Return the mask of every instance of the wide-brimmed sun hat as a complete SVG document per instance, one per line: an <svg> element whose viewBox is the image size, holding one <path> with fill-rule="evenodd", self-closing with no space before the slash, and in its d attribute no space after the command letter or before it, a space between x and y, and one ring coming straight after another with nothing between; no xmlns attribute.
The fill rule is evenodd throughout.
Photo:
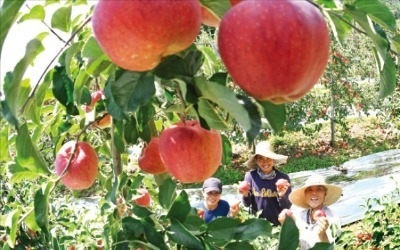
<svg viewBox="0 0 400 250"><path fill-rule="evenodd" d="M326 206L332 205L334 203L340 198L342 194L342 190L339 186L331 184L327 184L324 177L320 175L315 174L310 176L302 187L295 190L290 193L289 197L289 201L290 199L291 203L297 206L304 208L309 208L309 204L308 206L305 196L305 191L308 187L315 186L324 186L326 189L326 193L323 205Z"/></svg>
<svg viewBox="0 0 400 250"><path fill-rule="evenodd" d="M203 182L203 186L202 188L205 193L211 192L212 191L216 191L220 193L222 193L222 183L218 178L212 177L207 179Z"/></svg>
<svg viewBox="0 0 400 250"><path fill-rule="evenodd" d="M277 166L286 163L288 156L283 155L275 153L271 144L267 141L262 141L257 144L255 149L255 153L245 162L245 165L249 168L253 168L257 167L255 160L256 156L259 155L269 158L274 160L274 165Z"/></svg>

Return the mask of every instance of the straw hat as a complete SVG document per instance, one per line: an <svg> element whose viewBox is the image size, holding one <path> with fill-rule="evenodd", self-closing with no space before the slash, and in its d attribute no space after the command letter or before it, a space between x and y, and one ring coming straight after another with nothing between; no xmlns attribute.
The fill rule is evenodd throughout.
<svg viewBox="0 0 400 250"><path fill-rule="evenodd" d="M257 144L255 150L255 154L250 157L249 160L244 163L248 168L253 168L256 166L255 157L258 155L260 155L274 160L274 165L278 165L286 163L288 156L283 155L274 153L272 145L267 141L262 141Z"/></svg>
<svg viewBox="0 0 400 250"><path fill-rule="evenodd" d="M289 200L294 204L297 206L304 208L309 208L309 206L306 201L305 196L305 191L308 187L313 186L318 186L322 185L323 186L327 189L325 197L323 204L324 206L328 206L334 203L341 197L342 193L342 189L338 186L331 184L327 184L325 181L324 177L320 175L311 175L306 181L304 186L291 192L289 196Z"/></svg>

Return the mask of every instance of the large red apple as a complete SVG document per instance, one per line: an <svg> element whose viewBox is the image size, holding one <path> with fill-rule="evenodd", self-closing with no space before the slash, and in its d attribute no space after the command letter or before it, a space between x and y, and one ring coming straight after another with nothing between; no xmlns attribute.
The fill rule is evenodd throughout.
<svg viewBox="0 0 400 250"><path fill-rule="evenodd" d="M199 32L202 18L201 15L200 4L198 0L186 0L182 1L168 0L127 0L121 1L99 0L94 9L92 20L94 34L100 46L115 64L125 69L135 71L143 71L150 70L157 66L163 58L181 51L187 48L192 44Z"/></svg>
<svg viewBox="0 0 400 250"><path fill-rule="evenodd" d="M64 175L62 176L61 181L65 186L72 190L80 190L89 188L94 182L96 178L98 171L98 159L97 155L95 151L90 144L85 142L79 141L76 146L74 153L72 152L76 142L74 141L69 141L63 145L57 153L55 163L55 169L56 173L60 176L63 172L67 165L69 161L71 154L74 154L68 169Z"/></svg>
<svg viewBox="0 0 400 250"><path fill-rule="evenodd" d="M145 188L140 188L136 191L138 191L138 195L134 197L134 201L137 205L145 207L149 207L151 202L151 198L149 193L147 189Z"/></svg>
<svg viewBox="0 0 400 250"><path fill-rule="evenodd" d="M160 139L157 137L153 137L147 145L148 146L144 147L138 159L138 164L141 169L145 172L153 174L159 174L163 173L167 171L161 158L159 150L159 143Z"/></svg>
<svg viewBox="0 0 400 250"><path fill-rule="evenodd" d="M270 101L277 104L298 100L311 90L323 73L328 61L330 41L327 25L320 11L308 1L302 0L281 0L277 1L263 0L256 1L243 1L227 11L221 21L218 37L218 46L221 57L229 73L233 79L243 90L256 99L262 101Z"/></svg>
<svg viewBox="0 0 400 250"><path fill-rule="evenodd" d="M203 129L197 120L176 123L161 132L159 146L160 154L165 166L169 173L182 183L202 182L213 175L221 163L222 157L222 142L220 134L216 131Z"/></svg>

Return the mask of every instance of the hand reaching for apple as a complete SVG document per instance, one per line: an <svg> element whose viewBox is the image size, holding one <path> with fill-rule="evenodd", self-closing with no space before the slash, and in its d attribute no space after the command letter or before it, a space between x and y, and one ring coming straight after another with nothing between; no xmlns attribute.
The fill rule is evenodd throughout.
<svg viewBox="0 0 400 250"><path fill-rule="evenodd" d="M290 182L289 184L288 180L284 179L279 179L276 183L277 190L278 194L279 197L283 197L286 193L290 186Z"/></svg>

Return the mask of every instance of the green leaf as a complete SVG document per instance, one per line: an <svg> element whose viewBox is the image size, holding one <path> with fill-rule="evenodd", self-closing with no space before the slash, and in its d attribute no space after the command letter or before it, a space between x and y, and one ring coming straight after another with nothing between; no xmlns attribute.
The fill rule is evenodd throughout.
<svg viewBox="0 0 400 250"><path fill-rule="evenodd" d="M1 19L0 26L0 57L1 59L1 54L4 43L8 33L11 27L14 23L18 16L18 13L21 7L25 2L25 0L21 0L17 1L13 0L4 0L0 10L0 21Z"/></svg>
<svg viewBox="0 0 400 250"><path fill-rule="evenodd" d="M28 42L25 53L24 57L19 61L14 69L13 73L9 76L11 81L7 81L4 86L6 101L13 115L16 116L19 108L18 103L20 103L22 97L20 95L23 84L22 85L22 80L25 73L27 69L33 62L37 55L44 51L44 48L41 42L48 33L41 33L34 39Z"/></svg>
<svg viewBox="0 0 400 250"><path fill-rule="evenodd" d="M9 152L9 140L8 136L9 126L2 126L1 130L0 131L0 146L1 144L0 151L0 160L6 162L11 160L11 158Z"/></svg>
<svg viewBox="0 0 400 250"><path fill-rule="evenodd" d="M330 10L326 15L332 31L336 39L340 44L344 44L346 35L350 32L352 28L348 23L352 22L349 19L346 15L342 15L339 19L338 15L339 15L343 12L333 11L335 10Z"/></svg>
<svg viewBox="0 0 400 250"><path fill-rule="evenodd" d="M241 223L238 219L227 217L221 217L216 219L215 219L208 223L208 229L209 237L211 238L207 238L207 241L209 241L219 245L224 245L233 240L235 240L236 230L236 228L240 227Z"/></svg>
<svg viewBox="0 0 400 250"><path fill-rule="evenodd" d="M171 205L176 197L176 193L177 187L176 183L170 178L164 180L160 186L159 189L158 199L161 206L165 209L169 209Z"/></svg>
<svg viewBox="0 0 400 250"><path fill-rule="evenodd" d="M147 221L142 221L142 222L144 229L146 239L152 244L158 248L156 249L167 250L169 249L165 242L163 235L159 232L155 230L155 226L146 222Z"/></svg>
<svg viewBox="0 0 400 250"><path fill-rule="evenodd" d="M258 104L261 105L263 112L264 116L268 121L270 125L274 132L278 132L281 131L286 120L286 109L284 104L277 105L267 101L258 101Z"/></svg>
<svg viewBox="0 0 400 250"><path fill-rule="evenodd" d="M153 71L153 73L161 78L169 80L174 79L180 79L186 82L190 82L200 68L204 60L204 56L200 51L190 48L183 52L178 55L172 55L165 58Z"/></svg>
<svg viewBox="0 0 400 250"><path fill-rule="evenodd" d="M42 156L37 148L35 143L32 142L28 128L25 122L20 128L18 134L16 138L17 157L17 161L19 165L27 169L32 172L37 173L43 173L47 174L51 172L50 171L47 166L46 162Z"/></svg>
<svg viewBox="0 0 400 250"><path fill-rule="evenodd" d="M251 250L255 249L251 243L249 242L234 242L230 243L225 246L224 247L225 250L238 250L236 249L245 250Z"/></svg>
<svg viewBox="0 0 400 250"><path fill-rule="evenodd" d="M279 241L278 250L296 250L299 244L299 230L296 225L295 222L292 217L288 216L286 216L286 218L282 226L279 238Z"/></svg>
<svg viewBox="0 0 400 250"><path fill-rule="evenodd" d="M66 7L62 7L55 11L52 16L51 23L51 27L54 28L58 29L65 32L69 32L70 31L71 23L71 19L72 7L70 6Z"/></svg>
<svg viewBox="0 0 400 250"><path fill-rule="evenodd" d="M380 83L379 98L384 98L386 97L395 91L396 85L396 77L400 77L397 74L396 64L390 56L387 56L382 69L381 71L380 69Z"/></svg>
<svg viewBox="0 0 400 250"><path fill-rule="evenodd" d="M122 120L116 120L114 123L114 129L113 134L114 132L113 138L114 144L118 151L121 152L125 152L125 145L123 140L124 126Z"/></svg>
<svg viewBox="0 0 400 250"><path fill-rule="evenodd" d="M125 123L124 124L124 138L127 144L136 144L139 137L138 132L138 130L136 124L136 120L134 116L131 116L129 120Z"/></svg>
<svg viewBox="0 0 400 250"><path fill-rule="evenodd" d="M265 220L257 218L253 218L244 221L241 226L236 228L236 234L235 239L239 239L245 241L250 241L255 239L260 236L271 236L272 227L271 223Z"/></svg>
<svg viewBox="0 0 400 250"><path fill-rule="evenodd" d="M7 122L15 127L16 131L18 129L19 125L18 121L15 115L12 113L8 104L6 101L2 101L0 102L1 106L1 111L2 115Z"/></svg>
<svg viewBox="0 0 400 250"><path fill-rule="evenodd" d="M144 234L144 229L143 225L140 220L130 217L124 217L122 220L122 226L128 238L128 239L132 240L137 239L142 235Z"/></svg>
<svg viewBox="0 0 400 250"><path fill-rule="evenodd" d="M245 131L249 131L251 128L251 121L248 113L240 102L236 97L235 93L229 88L206 80L199 77L195 79L196 86L200 91L204 98L208 99L213 102L217 104L222 108L231 114L238 123L243 129Z"/></svg>
<svg viewBox="0 0 400 250"><path fill-rule="evenodd" d="M391 44L393 50L397 52L396 53L400 54L400 34L398 35L394 35L396 36L392 37Z"/></svg>
<svg viewBox="0 0 400 250"><path fill-rule="evenodd" d="M221 135L223 147L223 149L222 164L227 165L229 165L231 163L232 157L232 147L230 142L227 136L225 135Z"/></svg>
<svg viewBox="0 0 400 250"><path fill-rule="evenodd" d="M7 215L5 223L6 228L7 242L10 247L14 248L15 246L16 238L19 226L18 221L20 217L22 211L19 207L13 210Z"/></svg>
<svg viewBox="0 0 400 250"><path fill-rule="evenodd" d="M43 111L45 111L43 108L43 103L45 99L45 97L51 83L51 76L52 72L51 71L46 74L46 75L44 79L37 89L34 96L33 96L29 99L25 109L25 113L26 117L36 124L41 124L41 121L42 122L40 118Z"/></svg>
<svg viewBox="0 0 400 250"><path fill-rule="evenodd" d="M192 234L176 219L171 219L171 224L168 231L167 232L169 236L172 240L178 244L186 247L190 249L204 249L202 242L196 237Z"/></svg>
<svg viewBox="0 0 400 250"><path fill-rule="evenodd" d="M327 8L337 8L336 4L335 4L334 0L316 0L315 2L322 7Z"/></svg>
<svg viewBox="0 0 400 250"><path fill-rule="evenodd" d="M138 110L140 106L146 104L152 97L155 93L154 76L142 73L126 71L124 71L116 81L111 83L111 86L110 86L113 98L116 104L124 111L130 111L134 112Z"/></svg>
<svg viewBox="0 0 400 250"><path fill-rule="evenodd" d="M209 101L201 98L198 101L198 111L200 116L206 121L209 126L210 127L218 130L225 131L229 129L228 124L224 121L222 117L219 116L214 107Z"/></svg>
<svg viewBox="0 0 400 250"><path fill-rule="evenodd" d="M182 190L177 197L173 203L171 207L168 212L167 217L171 219L174 218L180 221L180 222L184 222L191 209L190 202L189 204L188 196L185 190Z"/></svg>
<svg viewBox="0 0 400 250"><path fill-rule="evenodd" d="M221 19L224 15L231 7L231 5L229 0L219 0L217 1L213 0L200 0L201 5L202 5L209 9L214 13Z"/></svg>
<svg viewBox="0 0 400 250"><path fill-rule="evenodd" d="M54 97L64 106L66 107L66 112L71 115L79 115L79 111L77 107L75 106L74 101L73 92L74 94L74 86L73 82L70 78L66 73L66 67L64 66L56 66L53 75L53 84L52 89Z"/></svg>
<svg viewBox="0 0 400 250"><path fill-rule="evenodd" d="M261 118L260 113L258 108L252 101L249 97L240 95L237 95L237 97L243 105L244 107L247 111L251 120L251 129L247 131L246 132L246 136L249 143L252 144L254 140L259 134L261 127Z"/></svg>
<svg viewBox="0 0 400 250"><path fill-rule="evenodd" d="M358 0L353 3L353 4L357 9L361 10L367 14L371 19L380 25L392 31L392 32L396 32L396 19L393 14L385 4L378 0Z"/></svg>
<svg viewBox="0 0 400 250"><path fill-rule="evenodd" d="M26 14L21 17L18 22L19 23L23 22L27 20L38 19L36 20L44 21L45 15L45 11L43 6L41 5L36 5L31 8L29 13Z"/></svg>
<svg viewBox="0 0 400 250"><path fill-rule="evenodd" d="M55 185L55 182L50 181L45 184L38 190L35 192L34 199L34 206L35 220L37 224L42 230L45 234L49 234L49 217L48 219L49 211L49 196Z"/></svg>
<svg viewBox="0 0 400 250"><path fill-rule="evenodd" d="M367 15L367 13L362 10L358 9L354 6L353 5L345 4L344 7L343 11L346 13L358 23L372 40L379 54L383 61L385 61L388 54L389 43L388 43L387 39L381 36L377 31L375 27L370 21Z"/></svg>
<svg viewBox="0 0 400 250"><path fill-rule="evenodd" d="M310 250L334 250L335 248L335 247L334 243L330 244L330 243L321 242L317 242L314 246L315 247L310 248Z"/></svg>

